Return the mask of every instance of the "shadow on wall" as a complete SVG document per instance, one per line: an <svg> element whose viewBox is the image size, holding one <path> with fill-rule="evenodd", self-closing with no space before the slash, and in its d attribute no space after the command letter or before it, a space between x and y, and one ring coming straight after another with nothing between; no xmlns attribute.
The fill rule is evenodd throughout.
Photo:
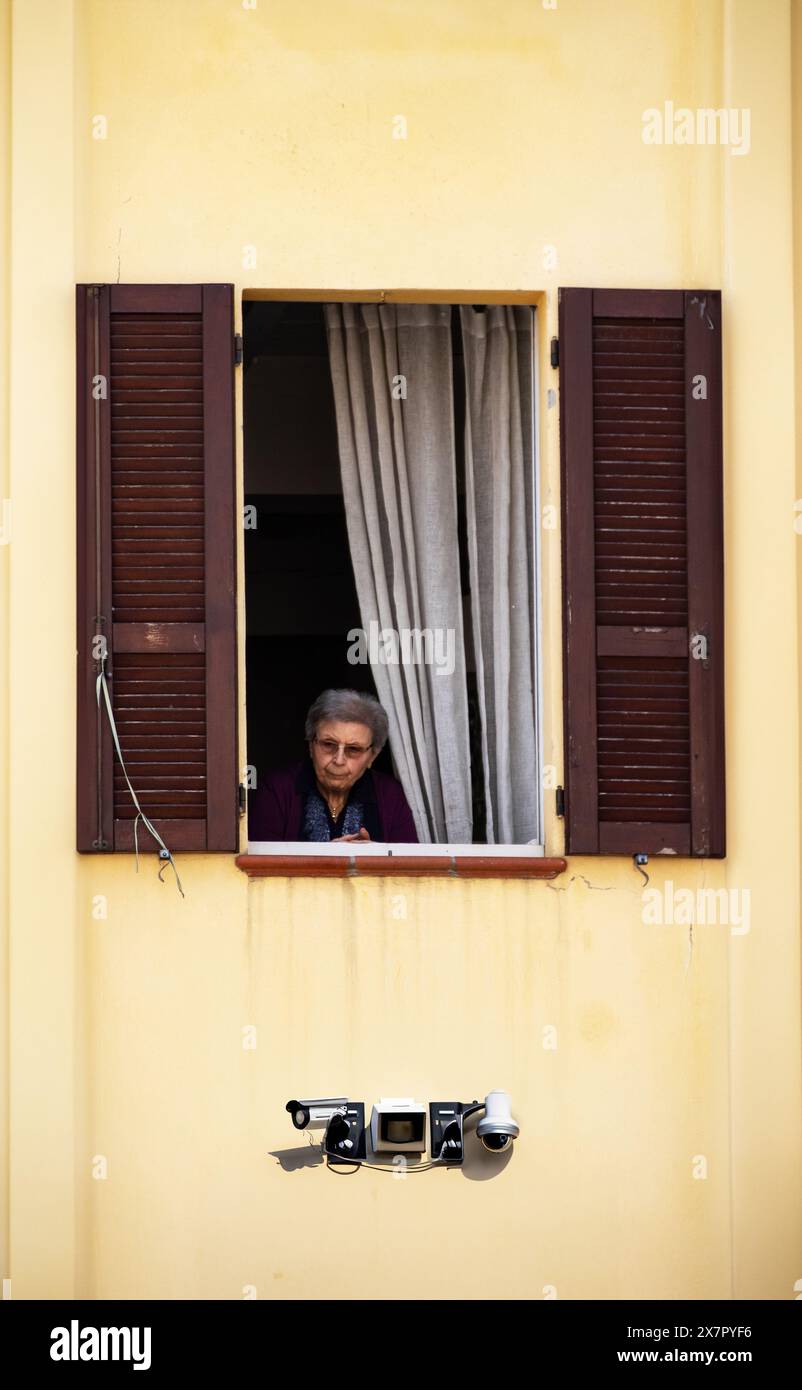
<svg viewBox="0 0 802 1390"><path fill-rule="evenodd" d="M324 1158L321 1144L315 1144L274 1151L270 1151L270 1157L275 1158L285 1172L293 1172L305 1168L322 1166Z"/></svg>

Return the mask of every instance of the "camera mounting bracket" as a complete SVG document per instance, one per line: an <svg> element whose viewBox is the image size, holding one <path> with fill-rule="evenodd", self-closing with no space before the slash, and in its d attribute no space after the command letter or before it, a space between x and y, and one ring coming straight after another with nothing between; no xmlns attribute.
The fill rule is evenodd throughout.
<svg viewBox="0 0 802 1390"><path fill-rule="evenodd" d="M347 1165L354 1160L366 1160L365 1103L349 1101L344 1116L334 1116L330 1122L323 1140L323 1149L332 1165Z"/></svg>

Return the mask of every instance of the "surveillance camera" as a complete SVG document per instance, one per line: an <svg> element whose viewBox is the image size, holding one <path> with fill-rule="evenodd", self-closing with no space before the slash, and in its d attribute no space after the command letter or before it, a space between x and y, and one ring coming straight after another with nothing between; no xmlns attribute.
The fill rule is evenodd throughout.
<svg viewBox="0 0 802 1390"><path fill-rule="evenodd" d="M485 1115L478 1124L476 1132L486 1150L492 1153L501 1153L507 1150L519 1133L519 1127L511 1115L510 1097L505 1091L495 1090L486 1095L484 1105Z"/></svg>
<svg viewBox="0 0 802 1390"><path fill-rule="evenodd" d="M328 1098L289 1100L285 1108L292 1118L293 1125L300 1130L311 1129L324 1130L321 1147L330 1164L364 1162L366 1157L365 1122L365 1107L363 1102L350 1100L344 1097Z"/></svg>
<svg viewBox="0 0 802 1390"><path fill-rule="evenodd" d="M295 1127L302 1130L307 1128L316 1129L326 1128L334 1115L344 1115L349 1101L344 1097L339 1098L329 1098L288 1101L285 1108L290 1114Z"/></svg>

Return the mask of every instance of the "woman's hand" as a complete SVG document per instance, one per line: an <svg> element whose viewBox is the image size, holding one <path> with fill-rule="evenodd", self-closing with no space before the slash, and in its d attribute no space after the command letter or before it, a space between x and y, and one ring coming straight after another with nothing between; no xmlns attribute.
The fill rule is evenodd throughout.
<svg viewBox="0 0 802 1390"><path fill-rule="evenodd" d="M366 828L362 827L359 832L335 838L331 843L366 841L370 840L369 834Z"/></svg>

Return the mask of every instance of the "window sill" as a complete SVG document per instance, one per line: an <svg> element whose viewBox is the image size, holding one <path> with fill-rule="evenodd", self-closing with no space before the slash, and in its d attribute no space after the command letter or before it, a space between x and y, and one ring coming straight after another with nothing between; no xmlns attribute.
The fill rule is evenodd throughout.
<svg viewBox="0 0 802 1390"><path fill-rule="evenodd" d="M349 851L334 853L276 853L264 854L251 852L239 855L235 861L238 868L252 878L279 877L325 877L341 878L394 876L500 879L552 879L566 870L565 858L547 858L540 854L470 854L450 853L446 846L443 854L387 853L353 853Z"/></svg>

